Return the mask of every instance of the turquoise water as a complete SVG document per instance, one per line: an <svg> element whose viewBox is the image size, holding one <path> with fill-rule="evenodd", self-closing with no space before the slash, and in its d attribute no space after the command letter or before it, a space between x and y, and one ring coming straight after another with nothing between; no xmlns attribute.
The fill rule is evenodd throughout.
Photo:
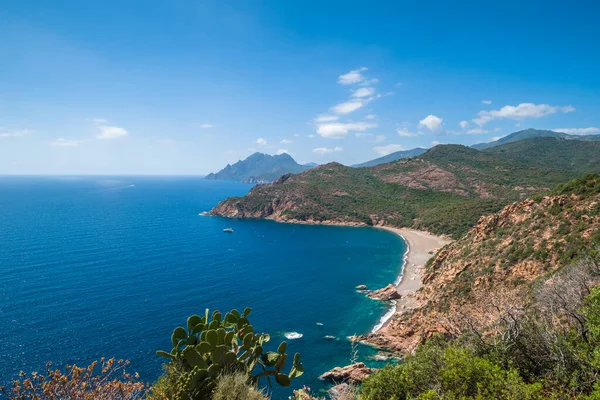
<svg viewBox="0 0 600 400"><path fill-rule="evenodd" d="M128 177L45 178L31 177L0 177L0 361L0 382L5 383L21 370L40 370L50 360L59 365L70 363L84 364L102 356L129 359L143 380L152 381L161 373L161 359L154 354L157 349L170 350L170 333L191 314L202 314L206 308L223 310L253 308L250 320L258 331L271 333L273 346L291 332L302 333L301 339L288 340L288 352L300 352L306 372L293 386L323 387L316 377L333 366L348 364L352 350L346 336L369 332L388 309L387 305L371 300L353 290L356 285L365 284L374 289L394 281L400 270L405 243L395 235L378 229L295 225L256 220L233 220L198 215L228 196L245 194L252 186L235 182L207 181L198 178ZM361 345L358 356L365 358L375 350ZM283 398L289 390L277 390L274 397ZM222 233L224 227L233 227L234 234Z"/></svg>

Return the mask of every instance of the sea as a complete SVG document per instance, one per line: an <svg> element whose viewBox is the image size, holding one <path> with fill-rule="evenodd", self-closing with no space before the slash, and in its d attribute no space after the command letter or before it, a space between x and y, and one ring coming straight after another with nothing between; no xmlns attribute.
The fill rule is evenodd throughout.
<svg viewBox="0 0 600 400"><path fill-rule="evenodd" d="M253 308L249 318L256 331L272 335L267 349L275 350L281 341L288 341L288 353L300 352L305 372L290 388L265 388L276 398L286 398L295 387L310 386L316 394L328 387L317 376L330 369L357 359L375 367L383 362L371 359L378 351L366 345L353 346L347 337L372 331L390 313L390 304L371 300L354 288L360 284L375 289L395 281L401 272L407 244L397 235L380 229L289 224L263 220L241 220L199 215L229 196L243 196L253 186L237 182L205 180L197 177L60 177L2 176L0 182L0 385L8 383L22 371L42 371L49 360L59 369L68 364L86 365L102 357L131 360L129 371L138 373L144 382L154 382L162 372L163 359L155 355L156 349L170 351L172 329L185 325L188 316L218 310ZM233 234L222 231L232 227Z"/></svg>

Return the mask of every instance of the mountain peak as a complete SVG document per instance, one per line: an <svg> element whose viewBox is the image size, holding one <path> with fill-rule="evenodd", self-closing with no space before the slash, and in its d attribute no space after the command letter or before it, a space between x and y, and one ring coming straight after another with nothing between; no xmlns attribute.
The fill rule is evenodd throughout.
<svg viewBox="0 0 600 400"><path fill-rule="evenodd" d="M232 165L228 165L223 169L216 173L212 173L206 176L206 179L213 179L232 180L254 182L270 182L274 181L281 176L288 173L299 173L311 167L298 164L289 154L285 153L273 156L265 153L255 152L243 160L240 160Z"/></svg>

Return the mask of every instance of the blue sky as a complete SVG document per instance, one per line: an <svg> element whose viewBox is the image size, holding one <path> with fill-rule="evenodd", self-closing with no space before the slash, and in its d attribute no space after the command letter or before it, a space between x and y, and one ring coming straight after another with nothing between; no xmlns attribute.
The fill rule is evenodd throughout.
<svg viewBox="0 0 600 400"><path fill-rule="evenodd" d="M3 0L0 11L0 174L205 174L257 151L273 153L287 151L300 162L338 161L347 164L365 161L393 151L444 143L474 144L527 128L560 129L581 135L600 132L600 34L596 24L600 6L590 1L548 1L456 2L438 1L406 2L288 1L61 1Z"/></svg>

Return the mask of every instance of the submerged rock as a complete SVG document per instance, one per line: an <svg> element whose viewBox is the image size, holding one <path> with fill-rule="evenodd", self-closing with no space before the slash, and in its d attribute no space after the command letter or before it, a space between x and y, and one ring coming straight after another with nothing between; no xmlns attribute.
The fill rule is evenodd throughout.
<svg viewBox="0 0 600 400"><path fill-rule="evenodd" d="M346 382L351 383L359 383L366 378L376 370L367 367L364 363L360 362L348 366L342 367L336 367L320 376L319 379L333 382L338 383Z"/></svg>
<svg viewBox="0 0 600 400"><path fill-rule="evenodd" d="M384 288L370 292L367 296L373 299L387 301L398 299L402 296L398 292L396 286L390 284Z"/></svg>
<svg viewBox="0 0 600 400"><path fill-rule="evenodd" d="M356 286L356 288L354 289L361 290L366 290L367 288L367 286L363 284Z"/></svg>

